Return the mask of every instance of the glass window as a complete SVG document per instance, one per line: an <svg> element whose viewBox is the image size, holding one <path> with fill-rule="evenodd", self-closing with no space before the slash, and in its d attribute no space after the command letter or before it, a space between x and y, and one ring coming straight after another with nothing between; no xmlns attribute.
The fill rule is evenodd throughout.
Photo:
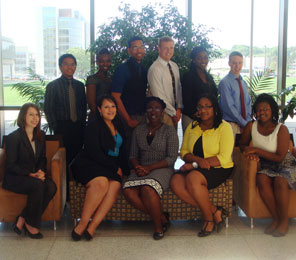
<svg viewBox="0 0 296 260"><path fill-rule="evenodd" d="M295 12L292 12L296 10L296 1L289 1L288 22L288 34L287 63L286 88L294 84L296 84L296 38L295 29L296 21Z"/></svg>
<svg viewBox="0 0 296 260"><path fill-rule="evenodd" d="M193 5L192 20L195 25L201 24L206 26L212 28L212 32L209 34L209 38L217 47L220 51L222 57L216 58L211 58L208 67L213 75L216 75L218 80L222 79L229 71L228 60L228 56L231 51L240 51L244 56L244 62L243 69L248 69L250 39L251 7L251 0L240 0L239 2L235 0L224 1L216 0L209 0L207 1L192 1Z"/></svg>
<svg viewBox="0 0 296 260"><path fill-rule="evenodd" d="M20 1L18 0L1 0L1 6L2 46L3 58L2 58L4 78L3 77L4 93L4 105L8 105L19 106L28 101L12 89L12 84L28 82L31 84L40 85L40 81L36 80L31 80L27 68L29 67L36 73L43 77L46 83L60 76L58 61L59 56L67 52L71 53L76 57L78 62L76 78L83 80L90 69L89 54L85 54L85 50L89 47L89 30L90 26L89 15L89 1L53 0L52 1L42 0L37 1L33 0ZM4 112L5 121L17 116ZM5 125L6 134L10 131L11 127L8 121L8 129Z"/></svg>

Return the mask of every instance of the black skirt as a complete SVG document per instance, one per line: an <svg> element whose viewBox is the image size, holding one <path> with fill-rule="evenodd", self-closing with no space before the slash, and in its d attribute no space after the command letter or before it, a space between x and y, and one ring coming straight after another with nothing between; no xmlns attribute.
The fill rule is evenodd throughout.
<svg viewBox="0 0 296 260"><path fill-rule="evenodd" d="M103 166L88 158L83 157L79 154L72 162L70 166L73 174L74 179L84 185L85 185L94 178L102 176L102 177L106 177L110 180L114 180L120 182L120 184L122 180L120 175L116 172L112 171L110 168ZM114 164L117 165L119 164L118 160L120 160L116 157L114 157Z"/></svg>

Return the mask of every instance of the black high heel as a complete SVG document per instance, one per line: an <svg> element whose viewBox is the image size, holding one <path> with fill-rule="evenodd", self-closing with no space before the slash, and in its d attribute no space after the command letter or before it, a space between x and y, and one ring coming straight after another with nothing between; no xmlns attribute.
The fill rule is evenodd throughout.
<svg viewBox="0 0 296 260"><path fill-rule="evenodd" d="M163 238L164 236L164 232L154 232L153 236L154 240L159 240Z"/></svg>
<svg viewBox="0 0 296 260"><path fill-rule="evenodd" d="M89 241L93 239L93 237L87 230L87 228L84 233L85 238L88 242Z"/></svg>
<svg viewBox="0 0 296 260"><path fill-rule="evenodd" d="M205 226L198 232L198 236L201 237L209 236L215 229L215 223L214 221L204 220ZM206 230L208 226L209 223L212 223L210 222L214 223L213 227L211 231Z"/></svg>
<svg viewBox="0 0 296 260"><path fill-rule="evenodd" d="M73 228L73 229L71 234L72 238L74 241L78 241L81 240L82 237L85 232L81 232L83 233L81 235L75 232L75 228L77 227L79 223Z"/></svg>
<svg viewBox="0 0 296 260"><path fill-rule="evenodd" d="M223 228L225 224L225 219L224 221L225 216L228 216L229 214L227 210L220 206L216 206L216 210L213 215L215 215L217 211L221 211L221 216L222 220L220 222L216 223L217 229L217 233L219 233Z"/></svg>
<svg viewBox="0 0 296 260"><path fill-rule="evenodd" d="M22 233L22 229L20 229L17 227L17 223L20 216L20 215L16 217L16 220L13 227L13 231L18 235L21 235Z"/></svg>
<svg viewBox="0 0 296 260"><path fill-rule="evenodd" d="M30 233L30 232L24 224L24 230L26 235L27 233L29 237L33 239L42 239L43 237L43 235L39 232L36 234L34 234Z"/></svg>
<svg viewBox="0 0 296 260"><path fill-rule="evenodd" d="M169 221L170 217L170 216L169 212L163 212L163 215L166 217L167 221L166 223L162 224L163 232L165 232L169 229L170 225L170 219Z"/></svg>

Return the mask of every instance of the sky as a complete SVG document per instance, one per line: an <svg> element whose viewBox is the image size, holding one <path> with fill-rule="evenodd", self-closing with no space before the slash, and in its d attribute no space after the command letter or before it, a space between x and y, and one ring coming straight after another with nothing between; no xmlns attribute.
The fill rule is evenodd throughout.
<svg viewBox="0 0 296 260"><path fill-rule="evenodd" d="M192 0L193 4L193 24L199 23L216 29L209 36L213 43L223 48L229 49L235 44L239 44L250 45L250 20L251 0ZM27 46L33 51L36 45L34 38L36 38L36 14L39 6L56 6L60 8L71 8L80 11L85 18L89 19L89 5L87 0L27 0L23 1L19 0L0 0L1 4L1 15L2 35L8 37L12 38L17 46ZM278 18L279 0L255 0L254 12L254 46L263 47L273 47L278 45ZM96 26L106 22L112 17L118 15L118 7L121 0L96 0L95 5ZM288 46L296 46L296 35L293 28L296 26L296 18L291 10L296 10L296 0L289 0L289 7ZM131 4L133 8L139 10L144 3L152 2L150 3L160 2L160 0L123 0ZM173 0L173 2L178 8L181 14L186 15L186 0ZM161 0L164 4L169 3L169 0Z"/></svg>

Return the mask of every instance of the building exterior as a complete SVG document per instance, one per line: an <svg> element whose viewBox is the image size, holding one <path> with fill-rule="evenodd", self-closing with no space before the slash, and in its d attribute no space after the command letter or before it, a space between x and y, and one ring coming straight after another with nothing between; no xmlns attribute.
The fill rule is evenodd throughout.
<svg viewBox="0 0 296 260"><path fill-rule="evenodd" d="M15 74L15 65L16 49L14 41L12 39L2 36L2 54L3 74L3 78L11 80L12 79L14 74Z"/></svg>
<svg viewBox="0 0 296 260"><path fill-rule="evenodd" d="M76 47L84 49L88 48L89 44L89 26L87 21L83 18L79 12L71 9L61 9L54 7L42 7L37 30L37 47L36 68L36 72L50 79L58 76L59 74L58 60L59 56L65 53L70 49Z"/></svg>

